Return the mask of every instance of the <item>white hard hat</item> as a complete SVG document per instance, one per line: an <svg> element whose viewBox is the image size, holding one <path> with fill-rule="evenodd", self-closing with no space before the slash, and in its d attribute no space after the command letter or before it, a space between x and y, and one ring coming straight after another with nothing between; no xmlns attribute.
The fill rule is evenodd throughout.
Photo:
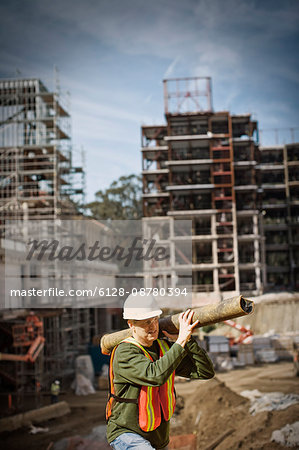
<svg viewBox="0 0 299 450"><path fill-rule="evenodd" d="M59 380L55 380L55 384L58 384L59 386L60 382Z"/></svg>
<svg viewBox="0 0 299 450"><path fill-rule="evenodd" d="M142 320L162 315L162 311L159 307L155 299L152 295L141 295L139 291L138 293L129 295L124 304L123 313L123 318L125 319Z"/></svg>

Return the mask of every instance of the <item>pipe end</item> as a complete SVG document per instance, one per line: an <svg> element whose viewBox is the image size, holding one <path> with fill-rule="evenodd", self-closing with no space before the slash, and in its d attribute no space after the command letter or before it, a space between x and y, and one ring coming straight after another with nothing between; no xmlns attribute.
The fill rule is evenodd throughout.
<svg viewBox="0 0 299 450"><path fill-rule="evenodd" d="M241 296L240 303L240 305L243 311L247 314L249 314L253 312L254 308L254 302L251 300L245 299L245 298Z"/></svg>

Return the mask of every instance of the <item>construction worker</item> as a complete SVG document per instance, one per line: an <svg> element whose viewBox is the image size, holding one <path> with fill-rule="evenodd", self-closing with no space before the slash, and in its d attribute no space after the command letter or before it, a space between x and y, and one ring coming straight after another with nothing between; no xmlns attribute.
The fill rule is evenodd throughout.
<svg viewBox="0 0 299 450"><path fill-rule="evenodd" d="M59 380L54 380L56 381L52 383L51 388L51 404L57 403L58 401L60 390L60 384Z"/></svg>
<svg viewBox="0 0 299 450"><path fill-rule="evenodd" d="M208 379L214 376L213 364L203 349L198 346L191 334L198 321L192 323L193 312L189 310L180 314L179 321L180 326L178 335L171 335L163 330L164 335L175 343L162 339L158 339L159 331L159 317L162 312L156 303L153 296L130 295L124 305L123 315L132 331L132 337L125 339L112 351L109 370L110 394L106 409L107 423L107 438L112 448L116 450L137 449L165 449L169 441L169 422L175 407L174 374L193 379Z"/></svg>

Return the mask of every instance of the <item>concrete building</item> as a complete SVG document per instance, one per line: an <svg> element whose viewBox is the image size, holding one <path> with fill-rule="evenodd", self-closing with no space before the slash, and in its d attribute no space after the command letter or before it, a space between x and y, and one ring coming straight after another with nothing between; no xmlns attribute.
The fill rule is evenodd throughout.
<svg viewBox="0 0 299 450"><path fill-rule="evenodd" d="M295 288L296 256L297 217L296 194L298 190L298 169L296 161L298 145L285 146L281 151L281 173L278 167L273 175L271 168L273 151L260 149L257 123L250 114L236 115L226 111L214 112L212 108L211 79L198 77L164 80L164 100L166 124L142 127L143 215L147 217L167 216L177 219L192 219L193 256L186 264L192 267L194 293L212 292L219 298L240 293L247 295L257 295L274 285L283 288ZM277 214L282 210L276 207L281 195L290 199L282 216L289 218L286 225L288 238L285 259L275 253L277 271L271 269L271 247L264 245L264 233L267 229L267 222L272 210ZM289 278L283 282L279 268L283 266L283 272L289 274ZM278 193L275 202L266 202L273 192ZM262 159L269 154L267 161Z"/></svg>
<svg viewBox="0 0 299 450"><path fill-rule="evenodd" d="M260 206L263 214L263 233L265 240L265 268L266 272L265 277L267 290L278 290L291 288L297 290L299 286L298 270L299 258L299 143L269 147L259 147L260 161L257 167L258 178L261 192L261 202Z"/></svg>

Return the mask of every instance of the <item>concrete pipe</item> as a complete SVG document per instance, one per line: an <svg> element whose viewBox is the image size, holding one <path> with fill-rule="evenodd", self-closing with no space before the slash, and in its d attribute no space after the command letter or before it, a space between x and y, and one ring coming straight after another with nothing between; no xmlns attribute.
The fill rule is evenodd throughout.
<svg viewBox="0 0 299 450"><path fill-rule="evenodd" d="M254 302L245 298L241 295L239 296L224 300L218 303L204 306L192 309L194 310L193 322L199 319L199 323L196 328L247 315L253 312L254 306ZM130 328L124 330L109 334L104 335L101 339L100 343L102 354L110 354L113 348L117 345L124 339L132 335ZM160 330L164 330L169 333L176 334L179 328L179 313L176 314L160 318L159 323Z"/></svg>

